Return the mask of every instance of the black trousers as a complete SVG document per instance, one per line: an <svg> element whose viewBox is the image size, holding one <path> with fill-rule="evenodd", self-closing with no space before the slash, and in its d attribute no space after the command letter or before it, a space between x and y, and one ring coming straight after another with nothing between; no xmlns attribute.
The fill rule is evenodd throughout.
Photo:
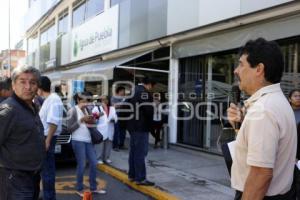
<svg viewBox="0 0 300 200"><path fill-rule="evenodd" d="M300 170L296 167L295 166L294 175L293 185L294 187L296 196L298 200L300 200Z"/></svg>
<svg viewBox="0 0 300 200"><path fill-rule="evenodd" d="M36 172L31 172L15 170L0 168L0 200L38 200L40 187L39 189L40 178L40 174Z"/></svg>
<svg viewBox="0 0 300 200"><path fill-rule="evenodd" d="M152 126L150 131L151 135L155 138L155 145L157 145L161 140L160 132L162 128L163 123L161 122L163 121L153 121Z"/></svg>
<svg viewBox="0 0 300 200"><path fill-rule="evenodd" d="M284 194L280 195L272 196L265 196L263 200L296 200L295 193L293 189L293 186L292 189L288 192ZM236 194L234 200L241 200L242 198L243 193L239 191L236 191Z"/></svg>

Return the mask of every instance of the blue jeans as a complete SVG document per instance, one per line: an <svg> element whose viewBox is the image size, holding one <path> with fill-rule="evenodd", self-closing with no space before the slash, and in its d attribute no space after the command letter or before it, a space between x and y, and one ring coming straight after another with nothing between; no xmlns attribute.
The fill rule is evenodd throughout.
<svg viewBox="0 0 300 200"><path fill-rule="evenodd" d="M148 147L149 133L147 132L130 132L130 140L129 161L129 168L128 177L134 180L135 181L142 181L146 179L146 170L145 159L147 155L148 151Z"/></svg>
<svg viewBox="0 0 300 200"><path fill-rule="evenodd" d="M121 127L119 122L116 122L114 125L114 131L113 144L113 148L123 147L124 145L124 143L126 135L126 131L125 129Z"/></svg>
<svg viewBox="0 0 300 200"><path fill-rule="evenodd" d="M82 191L84 189L83 180L86 162L86 158L88 159L89 165L89 178L90 190L96 190L97 188L96 175L97 177L97 162L96 155L94 147L91 142L89 143L78 141L73 140L72 143L73 150L76 158L77 164L76 174L77 176L76 180L77 180L76 190L78 191Z"/></svg>
<svg viewBox="0 0 300 200"><path fill-rule="evenodd" d="M43 168L41 173L43 188L43 199L46 200L54 200L56 199L55 186L55 170L56 172L55 163L55 152L56 136L53 136L51 142L49 149L46 154L46 159L45 157Z"/></svg>
<svg viewBox="0 0 300 200"><path fill-rule="evenodd" d="M39 194L40 175L39 173L35 173L15 170L11 170L2 168L0 168L0 200L38 200Z"/></svg>

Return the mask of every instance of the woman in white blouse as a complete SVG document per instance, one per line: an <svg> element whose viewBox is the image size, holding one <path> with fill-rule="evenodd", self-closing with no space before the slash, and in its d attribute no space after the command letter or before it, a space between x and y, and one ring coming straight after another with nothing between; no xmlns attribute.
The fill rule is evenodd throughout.
<svg viewBox="0 0 300 200"><path fill-rule="evenodd" d="M101 99L101 104L94 107L92 111L93 114L97 114L100 117L97 123L97 129L102 133L103 137L103 141L101 144L95 145L96 155L99 164L103 164L103 162L110 163L111 163L110 156L112 147L112 143L114 132L114 123L116 123L118 119L117 118L116 111L114 107L110 105L110 102L108 96L102 96Z"/></svg>
<svg viewBox="0 0 300 200"><path fill-rule="evenodd" d="M76 106L72 108L68 111L67 125L68 129L72 134L72 145L75 156L77 163L76 175L77 175L76 182L77 180L76 188L76 192L79 196L83 197L84 190L83 179L86 162L87 159L89 163L89 178L90 188L91 192L100 194L104 194L107 191L97 188L97 183L96 179L97 173L97 161L95 151L91 139L90 133L86 125L86 124L90 124L94 122L93 116L86 114L86 107L89 103L89 99L91 98L90 93L85 92L74 95L74 99L76 103Z"/></svg>

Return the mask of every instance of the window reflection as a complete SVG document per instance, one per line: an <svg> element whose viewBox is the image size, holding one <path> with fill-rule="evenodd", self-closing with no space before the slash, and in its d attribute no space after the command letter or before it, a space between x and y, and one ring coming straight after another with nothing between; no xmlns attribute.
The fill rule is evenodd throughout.
<svg viewBox="0 0 300 200"><path fill-rule="evenodd" d="M72 19L73 22L72 23L73 27L75 27L81 24L86 20L89 18L94 16L104 11L104 0L86 0L79 5L75 7L74 7Z"/></svg>
<svg viewBox="0 0 300 200"><path fill-rule="evenodd" d="M104 0L88 0L86 6L87 6L86 13L86 18L88 18L96 15L104 11Z"/></svg>
<svg viewBox="0 0 300 200"><path fill-rule="evenodd" d="M294 41L282 42L280 46L284 57L284 71L283 76L281 82L281 87L286 95L293 89L296 88L300 88L300 62L299 58L300 54L300 44L298 40Z"/></svg>
<svg viewBox="0 0 300 200"><path fill-rule="evenodd" d="M64 15L59 18L58 27L58 34L61 35L65 33L67 33L68 29L68 14L66 14Z"/></svg>
<svg viewBox="0 0 300 200"><path fill-rule="evenodd" d="M110 6L112 7L117 4L119 4L123 1L125 0L111 0L111 5Z"/></svg>
<svg viewBox="0 0 300 200"><path fill-rule="evenodd" d="M40 46L42 46L54 40L55 40L56 37L54 24L52 25L41 33L40 40Z"/></svg>
<svg viewBox="0 0 300 200"><path fill-rule="evenodd" d="M75 27L83 23L85 18L84 19L85 15L85 2L83 3L74 9L73 13L72 22L73 27Z"/></svg>
<svg viewBox="0 0 300 200"><path fill-rule="evenodd" d="M194 118L187 120L178 120L178 142L203 148L209 148L209 151L221 153L219 144L227 140L231 140L234 135L229 132L223 135L224 129L222 129L220 118L223 118L223 124L225 124L226 110L228 106L228 98L229 100L232 84L235 79L233 72L238 63L238 49L234 49L229 51L206 55L202 55L180 59L179 74L179 80L178 101L180 106L178 106L178 116L183 117L187 116L191 113L196 113ZM300 38L278 41L284 57L284 71L281 83L281 87L286 95L292 88L300 88ZM207 103L199 109L195 109L197 104ZM197 115L203 117L211 117L203 120L198 118ZM209 144L207 144L207 138L209 138ZM185 105L193 105L190 107Z"/></svg>

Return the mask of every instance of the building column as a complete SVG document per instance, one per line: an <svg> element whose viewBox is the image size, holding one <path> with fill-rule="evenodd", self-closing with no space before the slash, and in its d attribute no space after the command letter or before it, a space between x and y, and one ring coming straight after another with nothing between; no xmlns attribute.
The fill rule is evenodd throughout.
<svg viewBox="0 0 300 200"><path fill-rule="evenodd" d="M72 20L73 8L71 3L68 8L68 29L67 31L69 34L72 28Z"/></svg>
<svg viewBox="0 0 300 200"><path fill-rule="evenodd" d="M54 25L55 33L56 37L55 37L54 41L50 41L50 58L49 56L51 63L53 60L55 64L53 65L56 67L57 51L57 42L59 29L58 25L59 27L59 16L57 15L56 14L55 19Z"/></svg>
<svg viewBox="0 0 300 200"><path fill-rule="evenodd" d="M111 0L104 0L104 11L108 10L111 6L110 7Z"/></svg>
<svg viewBox="0 0 300 200"><path fill-rule="evenodd" d="M177 143L177 120L178 110L177 112L178 104L178 97L177 99L178 93L178 89L179 69L179 60L171 57L170 60L170 68L168 88L169 107L170 111L169 116L168 122L169 120L169 142L172 143ZM172 46L170 49L170 55L172 55Z"/></svg>
<svg viewBox="0 0 300 200"><path fill-rule="evenodd" d="M38 69L40 69L40 37L41 35L40 28L37 33L37 46L36 53L35 57L34 66L35 67Z"/></svg>

